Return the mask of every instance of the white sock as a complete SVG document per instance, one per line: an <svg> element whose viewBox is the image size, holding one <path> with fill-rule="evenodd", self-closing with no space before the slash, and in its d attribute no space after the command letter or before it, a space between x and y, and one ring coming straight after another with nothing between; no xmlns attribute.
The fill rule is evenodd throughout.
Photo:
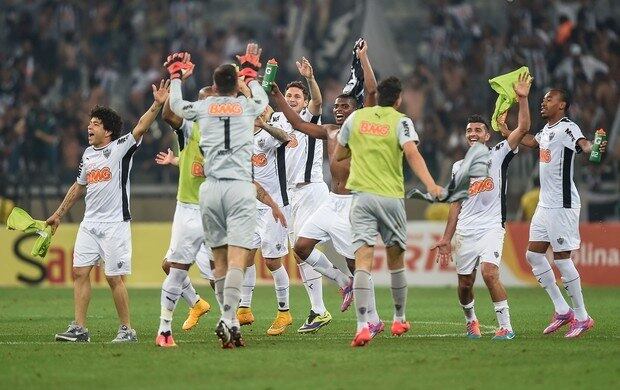
<svg viewBox="0 0 620 390"><path fill-rule="evenodd" d="M229 267L225 279L223 293L223 307L221 320L225 322L228 327L233 326L234 322L236 319L236 314L240 300L241 287L244 277L244 272L242 269L238 268Z"/></svg>
<svg viewBox="0 0 620 390"><path fill-rule="evenodd" d="M368 306L368 310L367 315L369 322L375 324L379 322L380 322L380 318L377 312L376 306L375 293L374 283L372 279L372 275L369 278L371 293L371 297Z"/></svg>
<svg viewBox="0 0 620 390"><path fill-rule="evenodd" d="M289 310L289 277L287 272L284 266L282 266L275 271L271 271L272 276L274 280L274 285L277 301L278 306L278 310L283 311Z"/></svg>
<svg viewBox="0 0 620 390"><path fill-rule="evenodd" d="M494 308L496 315L499 327L506 329L512 332L512 327L510 321L509 307L506 299L502 301L493 302Z"/></svg>
<svg viewBox="0 0 620 390"><path fill-rule="evenodd" d="M171 331L171 325L173 313L182 292L182 284L187 276L187 271L171 267L170 271L162 285L161 296L161 303L160 324L158 333L167 332Z"/></svg>
<svg viewBox="0 0 620 390"><path fill-rule="evenodd" d="M539 283L547 292L551 299L554 305L556 314L566 314L570 309L569 305L568 305L556 283L554 274L549 263L546 258L545 254L528 251L526 253L526 258L528 262L532 267L532 271Z"/></svg>
<svg viewBox="0 0 620 390"><path fill-rule="evenodd" d="M408 291L405 273L405 269L402 268L397 270L390 270L390 283L394 306L394 313L393 320L395 321L406 322L405 314L407 295Z"/></svg>
<svg viewBox="0 0 620 390"><path fill-rule="evenodd" d="M359 332L363 327L368 326L368 310L369 302L371 298L371 294L370 290L371 288L370 273L364 270L357 269L354 274L353 289L357 320L357 331Z"/></svg>
<svg viewBox="0 0 620 390"><path fill-rule="evenodd" d="M461 305L463 309L466 320L468 322L476 321L477 319L474 308L475 300L473 300L470 303L466 304L461 304Z"/></svg>
<svg viewBox="0 0 620 390"><path fill-rule="evenodd" d="M305 261L317 271L335 283L341 288L347 287L350 279L341 271L333 265L323 253L316 249L314 249Z"/></svg>
<svg viewBox="0 0 620 390"><path fill-rule="evenodd" d="M572 301L575 316L578 321L583 321L589 318L589 316L586 310L580 282L580 276L571 259L564 259L560 260L555 260L556 265L560 271L564 287L567 291Z"/></svg>
<svg viewBox="0 0 620 390"><path fill-rule="evenodd" d="M200 297L197 293L188 275L183 282L182 289L182 296L186 301L191 308L199 301Z"/></svg>
<svg viewBox="0 0 620 390"><path fill-rule="evenodd" d="M305 288L309 297L312 311L318 315L322 315L327 311L323 302L322 289L321 274L314 270L309 264L303 262L297 265Z"/></svg>
<svg viewBox="0 0 620 390"><path fill-rule="evenodd" d="M251 307L252 298L254 289L256 284L256 268L254 263L250 266L246 267L244 279L241 288L241 300L239 306L242 307Z"/></svg>
<svg viewBox="0 0 620 390"><path fill-rule="evenodd" d="M214 282L215 292L215 296L220 308L220 312L224 311L223 310L223 293L225 280L225 276L223 276L223 277L215 279Z"/></svg>

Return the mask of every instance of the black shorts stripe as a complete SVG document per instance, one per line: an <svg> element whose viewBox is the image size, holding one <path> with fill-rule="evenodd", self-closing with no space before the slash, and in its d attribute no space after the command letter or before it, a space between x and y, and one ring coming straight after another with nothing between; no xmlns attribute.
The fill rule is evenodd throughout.
<svg viewBox="0 0 620 390"><path fill-rule="evenodd" d="M316 143L318 141L313 137L308 136L308 148L307 159L305 167L304 182L311 183L312 175L312 169L314 160ZM320 115L313 115L310 121L312 123L317 124L320 118Z"/></svg>
<svg viewBox="0 0 620 390"><path fill-rule="evenodd" d="M129 178L129 169L132 158L137 148L137 143L130 148L122 158L121 167L121 180L122 200L122 204L123 220L128 222L131 218L129 207L129 201L127 191L127 185Z"/></svg>
<svg viewBox="0 0 620 390"><path fill-rule="evenodd" d="M507 190L507 182L506 175L509 163L515 155L514 151L510 151L504 158L501 167L500 177L501 185L500 191L501 211L501 219L502 227L506 226L505 225L507 210L506 204Z"/></svg>
<svg viewBox="0 0 620 390"><path fill-rule="evenodd" d="M182 129L176 129L175 132L176 133L179 145L179 151L183 151L183 150L185 146L185 138L184 133Z"/></svg>
<svg viewBox="0 0 620 390"><path fill-rule="evenodd" d="M286 165L285 164L286 142L277 148L276 153L276 162L279 184L283 205L285 206L289 205L289 202L287 190Z"/></svg>
<svg viewBox="0 0 620 390"><path fill-rule="evenodd" d="M574 153L572 149L565 147L564 150L562 168L562 183L563 205L564 208L572 208L571 179L573 155Z"/></svg>

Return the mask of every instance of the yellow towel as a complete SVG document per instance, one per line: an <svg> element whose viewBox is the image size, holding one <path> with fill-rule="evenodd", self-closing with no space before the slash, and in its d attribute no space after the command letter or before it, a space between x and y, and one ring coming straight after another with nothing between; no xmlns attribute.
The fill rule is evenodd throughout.
<svg viewBox="0 0 620 390"><path fill-rule="evenodd" d="M36 233L39 235L32 249L31 254L33 256L45 257L51 243L52 235L52 230L50 226L46 226L45 221L37 220L33 219L26 211L18 207L14 207L7 220L7 228L11 230L18 230L27 233Z"/></svg>
<svg viewBox="0 0 620 390"><path fill-rule="evenodd" d="M506 74L498 76L489 80L492 89L496 91L499 95L496 101L495 108L491 121L491 125L494 130L498 132L500 131L499 127L497 124L497 117L501 114L506 111L518 100L515 92L513 86L518 80L519 75L525 72L529 73L528 67L524 66L516 70Z"/></svg>

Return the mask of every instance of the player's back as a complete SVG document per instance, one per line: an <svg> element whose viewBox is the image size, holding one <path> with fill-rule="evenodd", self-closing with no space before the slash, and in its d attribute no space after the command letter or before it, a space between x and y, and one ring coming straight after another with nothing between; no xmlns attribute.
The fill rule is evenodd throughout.
<svg viewBox="0 0 620 390"><path fill-rule="evenodd" d="M201 114L198 120L201 131L201 137L200 146L205 158L204 173L207 178L224 179L231 179L247 181L252 181L252 166L251 161L253 146L253 128L255 118L259 113L255 104L251 104L246 97L220 96L211 96L200 102L202 106Z"/></svg>

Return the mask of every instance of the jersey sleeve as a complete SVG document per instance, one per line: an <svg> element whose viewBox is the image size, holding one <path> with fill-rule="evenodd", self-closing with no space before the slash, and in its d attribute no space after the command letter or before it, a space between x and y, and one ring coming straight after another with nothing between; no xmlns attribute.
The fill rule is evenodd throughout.
<svg viewBox="0 0 620 390"><path fill-rule="evenodd" d="M177 135L179 144L180 151L184 149L187 142L193 135L193 126L194 122L189 121L184 118L182 124L179 128L174 131Z"/></svg>
<svg viewBox="0 0 620 390"><path fill-rule="evenodd" d="M542 135L542 133L540 130L538 133L534 135L534 139L540 144L541 139Z"/></svg>
<svg viewBox="0 0 620 390"><path fill-rule="evenodd" d="M343 146L347 146L350 136L353 119L356 113L354 112L349 115L349 116L342 125L337 138L338 142Z"/></svg>
<svg viewBox="0 0 620 390"><path fill-rule="evenodd" d="M81 185L87 185L86 168L84 165L84 156L82 156L78 169L77 178L76 177L76 182Z"/></svg>
<svg viewBox="0 0 620 390"><path fill-rule="evenodd" d="M518 147L513 150L510 147L507 141L505 140L500 142L492 148L491 153L492 157L498 160L499 161L503 161L506 156L510 154L514 154L518 153Z"/></svg>
<svg viewBox="0 0 620 390"><path fill-rule="evenodd" d="M197 120L200 113L200 109L203 105L202 102L192 102L186 101L182 99L181 82L179 79L171 80L170 91L170 107L173 112L177 115L183 118L188 120L193 121Z"/></svg>
<svg viewBox="0 0 620 390"><path fill-rule="evenodd" d="M320 114L318 115L313 115L306 107L300 114L301 119L307 122L313 123L315 124L319 124L321 116Z"/></svg>
<svg viewBox="0 0 620 390"><path fill-rule="evenodd" d="M577 143L580 139L585 139L578 125L572 124L571 126L567 127L563 133L561 139L564 146L580 154L581 149Z"/></svg>
<svg viewBox="0 0 620 390"><path fill-rule="evenodd" d="M140 140L136 141L132 133L129 133L124 135L113 141L114 145L114 152L124 155L133 147L139 146L142 141L142 137Z"/></svg>
<svg viewBox="0 0 620 390"><path fill-rule="evenodd" d="M269 102L268 97L266 93L258 81L254 80L247 84L252 93L252 97L247 99L247 106L249 110L249 115L257 116L263 113Z"/></svg>
<svg viewBox="0 0 620 390"><path fill-rule="evenodd" d="M413 123L411 119L407 117L402 117L399 121L397 125L397 134L401 147L406 143L412 141L418 144L419 142L419 138L417 133L415 130Z"/></svg>

